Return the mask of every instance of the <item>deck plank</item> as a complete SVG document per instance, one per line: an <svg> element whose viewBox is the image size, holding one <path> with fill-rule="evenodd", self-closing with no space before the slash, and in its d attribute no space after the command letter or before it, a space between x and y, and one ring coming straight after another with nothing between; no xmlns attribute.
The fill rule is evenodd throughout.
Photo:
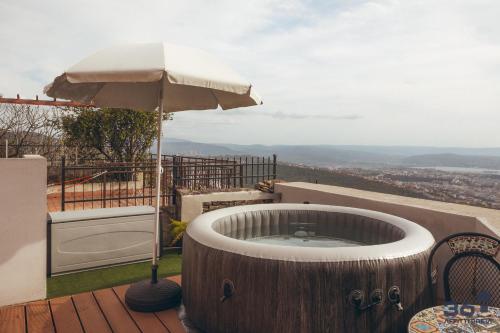
<svg viewBox="0 0 500 333"><path fill-rule="evenodd" d="M113 332L128 333L137 333L141 332L129 314L123 306L118 298L115 294L112 289L105 289L101 290L94 291L94 295L98 303L109 323Z"/></svg>
<svg viewBox="0 0 500 333"><path fill-rule="evenodd" d="M26 311L27 333L51 333L55 332L54 325L53 327L52 317L48 302L44 300L30 303L26 305Z"/></svg>
<svg viewBox="0 0 500 333"><path fill-rule="evenodd" d="M169 309L164 311L156 312L155 314L169 330L172 333L186 333L186 331L180 320L176 309ZM173 281L181 285L181 275L177 275L175 276L171 276L166 278Z"/></svg>
<svg viewBox="0 0 500 333"><path fill-rule="evenodd" d="M181 284L181 275L174 275L176 276L171 276L166 279L168 279L173 281L179 284L180 286Z"/></svg>
<svg viewBox="0 0 500 333"><path fill-rule="evenodd" d="M11 306L0 308L0 332L19 333L25 333L26 329L25 324L25 310L23 305L19 305L15 306Z"/></svg>
<svg viewBox="0 0 500 333"><path fill-rule="evenodd" d="M129 286L127 285L121 285L123 286L114 287L113 289L120 300L133 319L140 328L142 332L152 332L171 333L158 318L152 313L144 313L133 311L127 308L125 304L125 293Z"/></svg>
<svg viewBox="0 0 500 333"><path fill-rule="evenodd" d="M155 314L168 329L171 333L186 333L186 331L180 320L176 309L169 309L164 311L156 312Z"/></svg>
<svg viewBox="0 0 500 333"><path fill-rule="evenodd" d="M73 333L84 332L82 327L75 308L73 304L72 300L70 296L63 296L65 297L54 298L49 301L55 326L56 331L59 333Z"/></svg>
<svg viewBox="0 0 500 333"><path fill-rule="evenodd" d="M186 333L175 309L171 309L154 313L141 313L129 310L125 305L124 299L128 285L118 287L56 298L47 301L45 300L33 302L23 305L0 307L0 332L18 333L81 333L85 332L122 333L158 332L169 333ZM181 284L181 275L167 278Z"/></svg>
<svg viewBox="0 0 500 333"><path fill-rule="evenodd" d="M73 296L74 305L79 315L81 323L86 333L87 332L93 332L112 333L111 329L99 307L92 293L88 292L79 294Z"/></svg>

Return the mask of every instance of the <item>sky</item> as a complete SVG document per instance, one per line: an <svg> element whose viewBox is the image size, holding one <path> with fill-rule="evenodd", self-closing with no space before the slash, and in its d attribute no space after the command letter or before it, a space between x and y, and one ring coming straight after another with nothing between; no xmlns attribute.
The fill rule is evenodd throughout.
<svg viewBox="0 0 500 333"><path fill-rule="evenodd" d="M0 0L0 94L11 98L18 93L24 98L43 97L43 86L80 59L102 48L121 43L163 41L204 49L219 57L250 81L264 101L262 106L226 111L191 111L176 113L171 121L164 124L165 135L194 141L248 144L332 144L500 147L500 4L499 0L380 0L376 1L248 0L131 1L101 0L44 1Z"/></svg>

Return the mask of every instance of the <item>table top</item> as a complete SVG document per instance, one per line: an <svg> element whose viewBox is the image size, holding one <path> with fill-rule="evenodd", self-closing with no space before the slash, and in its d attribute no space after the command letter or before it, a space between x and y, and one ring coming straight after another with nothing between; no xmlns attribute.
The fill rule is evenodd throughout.
<svg viewBox="0 0 500 333"><path fill-rule="evenodd" d="M408 333L437 333L441 332L446 333L487 333L500 332L500 308L475 305L456 304L446 305L433 307L422 310L413 317L408 325Z"/></svg>

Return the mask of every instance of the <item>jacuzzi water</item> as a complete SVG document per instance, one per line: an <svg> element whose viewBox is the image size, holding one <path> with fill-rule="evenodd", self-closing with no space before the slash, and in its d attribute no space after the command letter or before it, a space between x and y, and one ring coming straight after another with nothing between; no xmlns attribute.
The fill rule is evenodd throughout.
<svg viewBox="0 0 500 333"><path fill-rule="evenodd" d="M300 236L290 235L276 235L252 238L246 239L245 241L264 244L277 245L287 246L310 247L345 247L362 246L367 244L346 239L320 236Z"/></svg>

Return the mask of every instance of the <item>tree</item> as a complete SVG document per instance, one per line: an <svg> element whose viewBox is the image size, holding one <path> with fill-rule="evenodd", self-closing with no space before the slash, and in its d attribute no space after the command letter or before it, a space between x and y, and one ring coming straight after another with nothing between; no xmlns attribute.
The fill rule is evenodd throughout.
<svg viewBox="0 0 500 333"><path fill-rule="evenodd" d="M156 112L139 111L126 109L112 109L108 108L96 109L83 108L76 110L71 114L67 115L62 118L62 126L65 137L65 143L70 146L82 147L82 152L90 147L108 160L116 162L133 162L146 157L155 138L156 130Z"/></svg>
<svg viewBox="0 0 500 333"><path fill-rule="evenodd" d="M60 113L63 111L59 108L21 104L0 104L0 144L1 157L5 156L5 148L4 141L8 141L9 152L8 153L9 157L19 157L25 154L39 154L45 156L49 159L56 151L60 145Z"/></svg>

